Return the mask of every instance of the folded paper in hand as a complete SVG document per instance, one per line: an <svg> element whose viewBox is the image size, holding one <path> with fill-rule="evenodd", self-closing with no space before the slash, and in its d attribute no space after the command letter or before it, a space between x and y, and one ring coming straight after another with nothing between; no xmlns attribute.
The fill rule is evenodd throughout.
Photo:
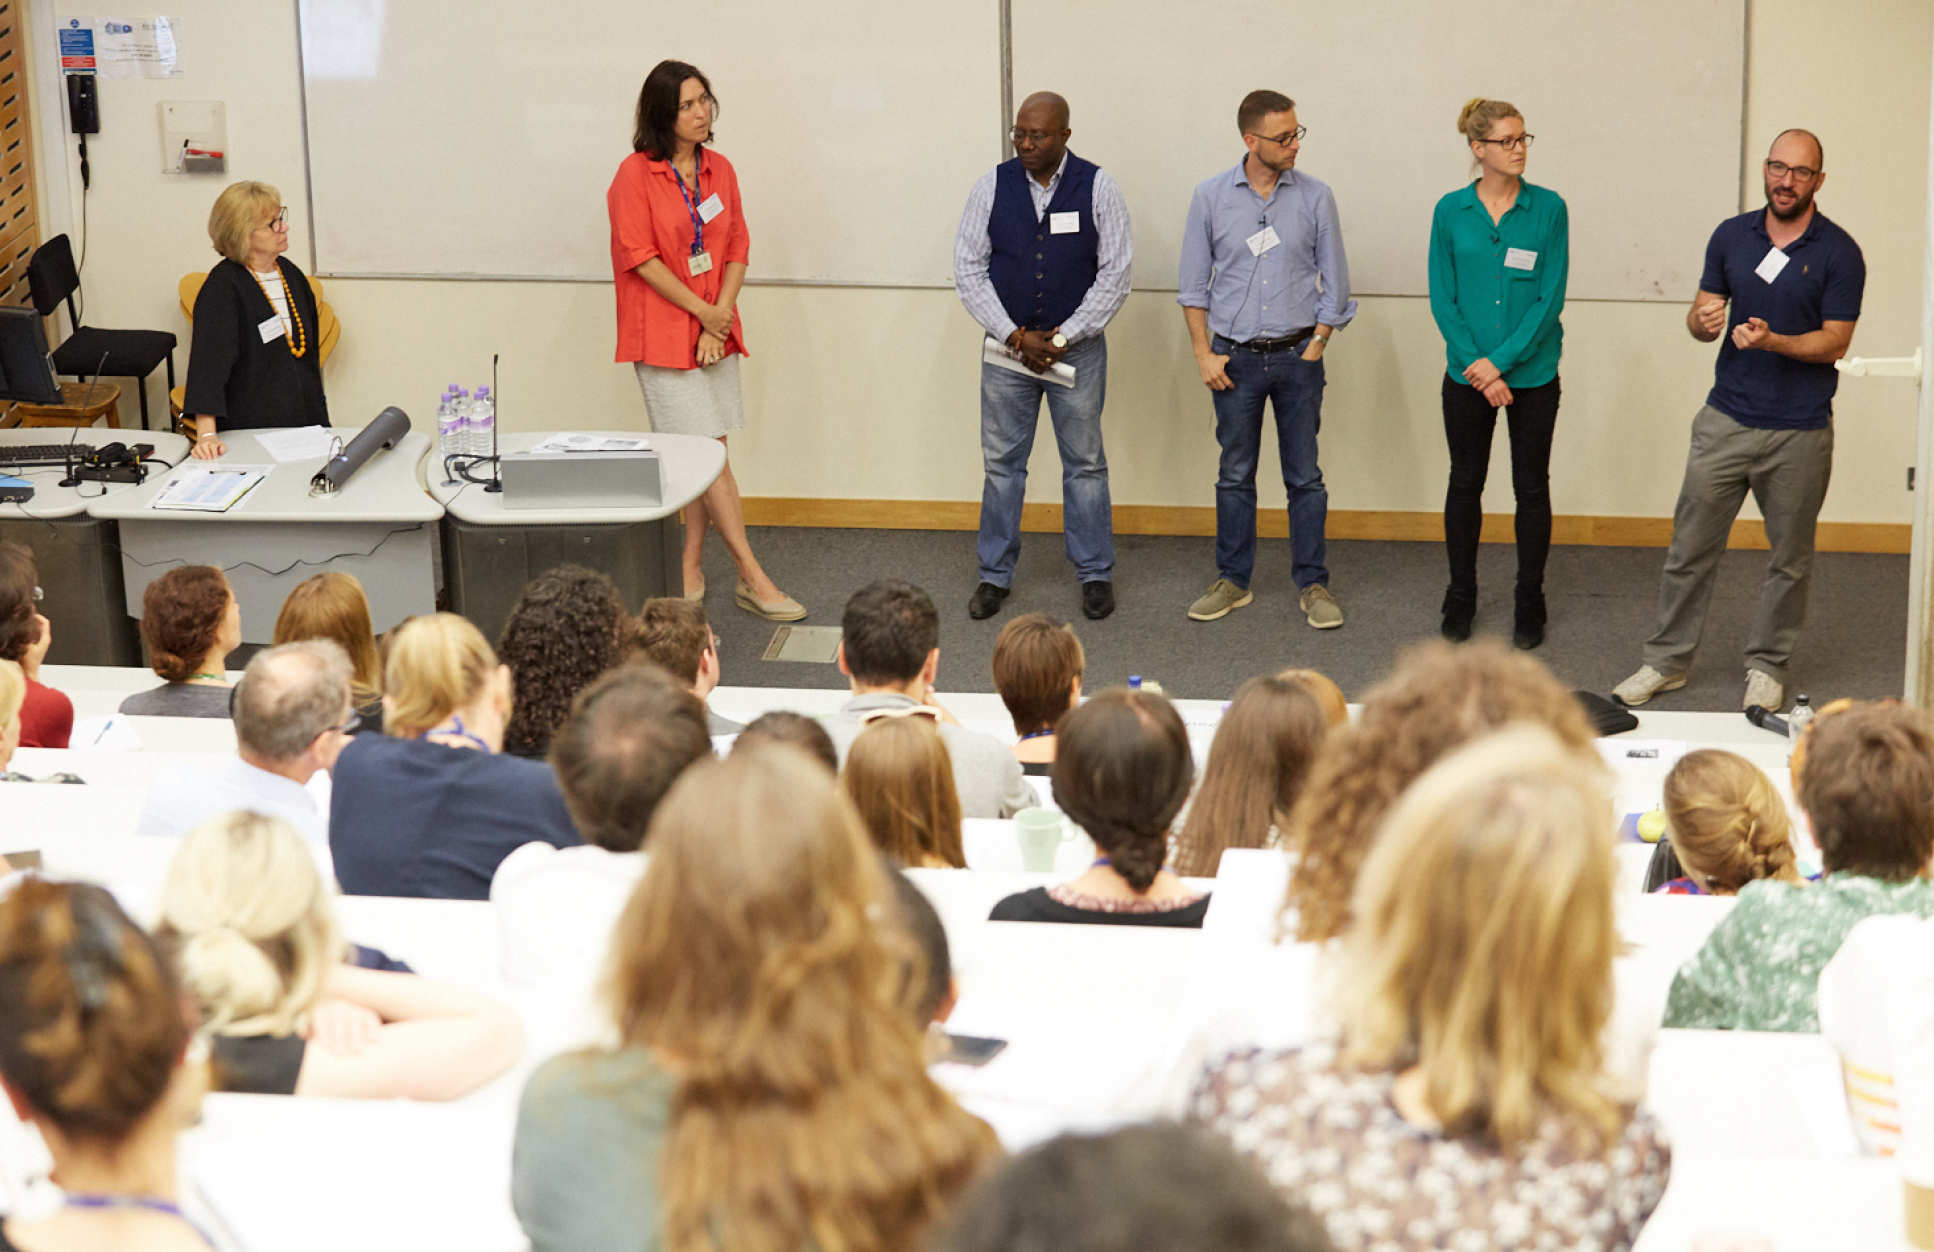
<svg viewBox="0 0 1934 1252"><path fill-rule="evenodd" d="M989 336L984 339L983 352L984 363L1051 384L1072 388L1075 382L1075 367L1062 362L1051 365L1045 372L1037 373L1026 365L1018 353L1012 351L1003 344Z"/></svg>

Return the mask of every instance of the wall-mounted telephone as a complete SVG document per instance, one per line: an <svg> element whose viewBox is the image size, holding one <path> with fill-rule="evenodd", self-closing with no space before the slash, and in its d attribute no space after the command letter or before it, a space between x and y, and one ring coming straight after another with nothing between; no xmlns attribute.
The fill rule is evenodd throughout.
<svg viewBox="0 0 1934 1252"><path fill-rule="evenodd" d="M96 76L92 74L67 74L66 81L71 129L76 135L98 134L100 127Z"/></svg>

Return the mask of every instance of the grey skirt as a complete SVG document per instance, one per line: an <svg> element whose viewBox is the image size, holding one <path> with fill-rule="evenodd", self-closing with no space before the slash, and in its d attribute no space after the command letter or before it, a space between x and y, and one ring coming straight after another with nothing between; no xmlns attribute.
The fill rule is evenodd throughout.
<svg viewBox="0 0 1934 1252"><path fill-rule="evenodd" d="M634 363L635 374L642 392L652 430L717 438L745 428L740 383L739 354L732 353L713 365L688 370Z"/></svg>

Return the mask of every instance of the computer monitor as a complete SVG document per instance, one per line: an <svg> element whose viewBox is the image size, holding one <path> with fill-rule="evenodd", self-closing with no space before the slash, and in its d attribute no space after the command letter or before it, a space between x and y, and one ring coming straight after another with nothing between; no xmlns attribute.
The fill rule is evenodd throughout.
<svg viewBox="0 0 1934 1252"><path fill-rule="evenodd" d="M61 404L62 396L40 317L30 307L0 307L0 401L42 404Z"/></svg>

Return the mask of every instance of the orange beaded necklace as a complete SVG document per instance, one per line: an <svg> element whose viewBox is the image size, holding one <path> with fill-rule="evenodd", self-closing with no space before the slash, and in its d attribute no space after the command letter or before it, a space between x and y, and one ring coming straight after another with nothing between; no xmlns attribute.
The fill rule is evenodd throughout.
<svg viewBox="0 0 1934 1252"><path fill-rule="evenodd" d="M285 274L277 263L277 274L289 311L289 320L292 326L292 334L284 338L291 356L300 359L306 354L307 346L305 332ZM259 274L251 272L267 296L268 287Z"/></svg>

